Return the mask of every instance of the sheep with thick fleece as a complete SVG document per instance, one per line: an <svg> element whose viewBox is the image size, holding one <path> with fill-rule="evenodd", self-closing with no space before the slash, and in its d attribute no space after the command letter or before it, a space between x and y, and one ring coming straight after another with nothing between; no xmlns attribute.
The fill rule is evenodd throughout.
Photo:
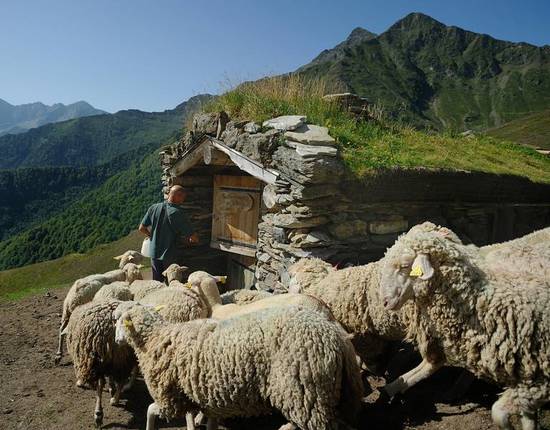
<svg viewBox="0 0 550 430"><path fill-rule="evenodd" d="M236 304L222 304L221 297L215 279L208 277L202 277L198 279L194 279L192 283L188 281L192 288L196 290L201 296L208 309L208 314L211 318L220 319L225 319L277 306L283 306L300 305L323 314L328 318L333 319L331 312L325 303L315 297L303 294L286 294L272 295L268 297L245 304L238 305Z"/></svg>
<svg viewBox="0 0 550 430"><path fill-rule="evenodd" d="M129 346L115 343L115 327L113 323L113 312L118 308L128 306L128 302L123 302L116 300L103 300L99 302L91 302L78 307L71 315L68 325L67 345L69 354L72 358L78 386L88 385L96 390L96 404L94 414L96 424L100 425L103 418L103 409L101 400L105 379L108 378L112 389L112 397L110 402L113 406L118 403L124 384L131 376L135 376L137 361L133 351Z"/></svg>
<svg viewBox="0 0 550 430"><path fill-rule="evenodd" d="M92 301L95 295L100 289L104 285L119 281L126 281L130 283L137 279L142 279L141 270L142 265L137 265L133 263L128 263L123 268L110 271L103 274L95 274L79 279L73 283L63 303L61 322L59 330L59 337L58 348L55 360L57 363L61 360L63 352L63 343L65 335L65 329L69 321L70 316L76 307Z"/></svg>
<svg viewBox="0 0 550 430"><path fill-rule="evenodd" d="M186 286L176 281L172 281L171 286L165 287L154 291L141 298L139 302L146 305L157 307L158 311L163 318L170 322L183 322L205 317L209 316L209 308L199 293Z"/></svg>
<svg viewBox="0 0 550 430"><path fill-rule="evenodd" d="M511 414L520 414L524 430L536 428L536 410L550 399L550 280L524 271L517 273L495 270L492 265L487 263L478 250L447 239L430 222L411 228L408 233L400 237L385 256L380 289L386 309L398 309L410 300L413 304L408 335L418 346L423 359L420 365L386 387L388 394L405 391L411 384L432 374L446 363L465 368L477 376L492 380L507 389L492 408L493 421L501 428L510 429L509 418ZM434 348L443 353L432 354Z"/></svg>
<svg viewBox="0 0 550 430"><path fill-rule="evenodd" d="M172 418L201 409L212 420L241 416L246 417L268 414L274 409L280 411L289 422L285 429L297 428L311 430L331 429L339 418L353 422L360 405L362 385L353 347L338 324L328 321L322 314L300 307L272 308L225 320L202 319L180 324L167 323L152 309L137 305L127 311L117 313L116 342L127 342L133 347L148 388L155 402L148 409L147 430L152 430L156 415Z"/></svg>
<svg viewBox="0 0 550 430"><path fill-rule="evenodd" d="M119 261L119 268L122 269L126 264L131 263L137 264L141 263L144 259L145 258L140 252L132 250L129 250L118 256L112 258Z"/></svg>
<svg viewBox="0 0 550 430"><path fill-rule="evenodd" d="M251 303L264 298L271 297L272 295L271 293L264 291L255 290L239 289L231 290L223 294L222 293L220 297L223 305L230 304L239 304L239 305Z"/></svg>
<svg viewBox="0 0 550 430"><path fill-rule="evenodd" d="M133 293L130 288L130 284L125 281L117 281L112 283L102 286L99 290L94 296L93 301L106 300L112 300L129 301L134 299Z"/></svg>
<svg viewBox="0 0 550 430"><path fill-rule="evenodd" d="M288 290L289 293L299 293L320 282L328 275L336 270L332 265L318 258L302 258L288 268L288 272L290 279Z"/></svg>

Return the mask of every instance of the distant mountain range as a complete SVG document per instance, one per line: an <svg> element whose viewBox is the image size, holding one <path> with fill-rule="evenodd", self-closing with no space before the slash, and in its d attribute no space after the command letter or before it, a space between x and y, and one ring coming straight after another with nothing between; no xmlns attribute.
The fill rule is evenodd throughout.
<svg viewBox="0 0 550 430"><path fill-rule="evenodd" d="M488 36L445 25L426 15L413 13L400 20L379 36L362 29L355 29L346 40L332 49L324 51L310 63L295 71L313 77L323 76L347 90L356 93L381 106L392 116L416 125L441 129L463 130L468 129L481 130L497 126L520 117L550 108L550 46L537 47L526 43L515 43L498 40Z"/></svg>
<svg viewBox="0 0 550 430"><path fill-rule="evenodd" d="M108 162L115 157L137 147L154 143L158 145L176 131L181 130L188 114L197 110L203 102L207 101L212 96L200 95L191 98L173 109L162 112L144 112L137 110L126 110L115 113L78 118L58 123L50 124L31 130L25 133L0 136L0 169L11 169L26 167L91 166Z"/></svg>
<svg viewBox="0 0 550 430"><path fill-rule="evenodd" d="M36 128L45 124L58 122L80 117L102 114L107 113L95 108L86 102L81 101L67 105L60 103L49 106L40 102L18 105L12 105L4 100L0 99L0 136L7 134L15 134L24 132L32 128Z"/></svg>

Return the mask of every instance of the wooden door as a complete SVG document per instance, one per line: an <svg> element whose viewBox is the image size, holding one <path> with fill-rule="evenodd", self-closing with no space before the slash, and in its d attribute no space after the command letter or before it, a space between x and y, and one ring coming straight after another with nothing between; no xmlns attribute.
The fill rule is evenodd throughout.
<svg viewBox="0 0 550 430"><path fill-rule="evenodd" d="M212 234L211 247L242 255L255 256L257 241L258 226L260 214L261 182L252 176L240 176L214 175L214 182L212 228Z"/></svg>

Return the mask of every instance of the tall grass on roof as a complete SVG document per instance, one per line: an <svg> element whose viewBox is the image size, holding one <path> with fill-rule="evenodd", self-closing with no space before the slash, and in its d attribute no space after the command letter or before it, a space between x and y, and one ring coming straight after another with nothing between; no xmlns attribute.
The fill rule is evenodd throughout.
<svg viewBox="0 0 550 430"><path fill-rule="evenodd" d="M467 170L501 174L511 174L527 177L536 182L550 183L550 158L528 148L487 136L463 136L452 132L439 133L416 130L409 126L391 121L381 113L380 107L372 106L377 113L375 120L359 120L335 103L324 100L323 95L343 91L325 79L308 79L300 75L290 74L241 84L227 91L204 108L209 112L225 110L232 119L253 120L260 123L267 119L282 115L306 115L309 123L326 126L341 148L343 158L352 172L360 176L388 168L414 168L419 167Z"/></svg>

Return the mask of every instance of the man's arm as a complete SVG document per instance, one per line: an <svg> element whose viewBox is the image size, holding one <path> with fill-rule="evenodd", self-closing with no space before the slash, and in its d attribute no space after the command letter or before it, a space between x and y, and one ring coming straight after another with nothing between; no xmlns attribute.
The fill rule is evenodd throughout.
<svg viewBox="0 0 550 430"><path fill-rule="evenodd" d="M147 227L142 224L140 224L138 228L138 231L146 236L150 238L151 236L151 234L148 227Z"/></svg>

